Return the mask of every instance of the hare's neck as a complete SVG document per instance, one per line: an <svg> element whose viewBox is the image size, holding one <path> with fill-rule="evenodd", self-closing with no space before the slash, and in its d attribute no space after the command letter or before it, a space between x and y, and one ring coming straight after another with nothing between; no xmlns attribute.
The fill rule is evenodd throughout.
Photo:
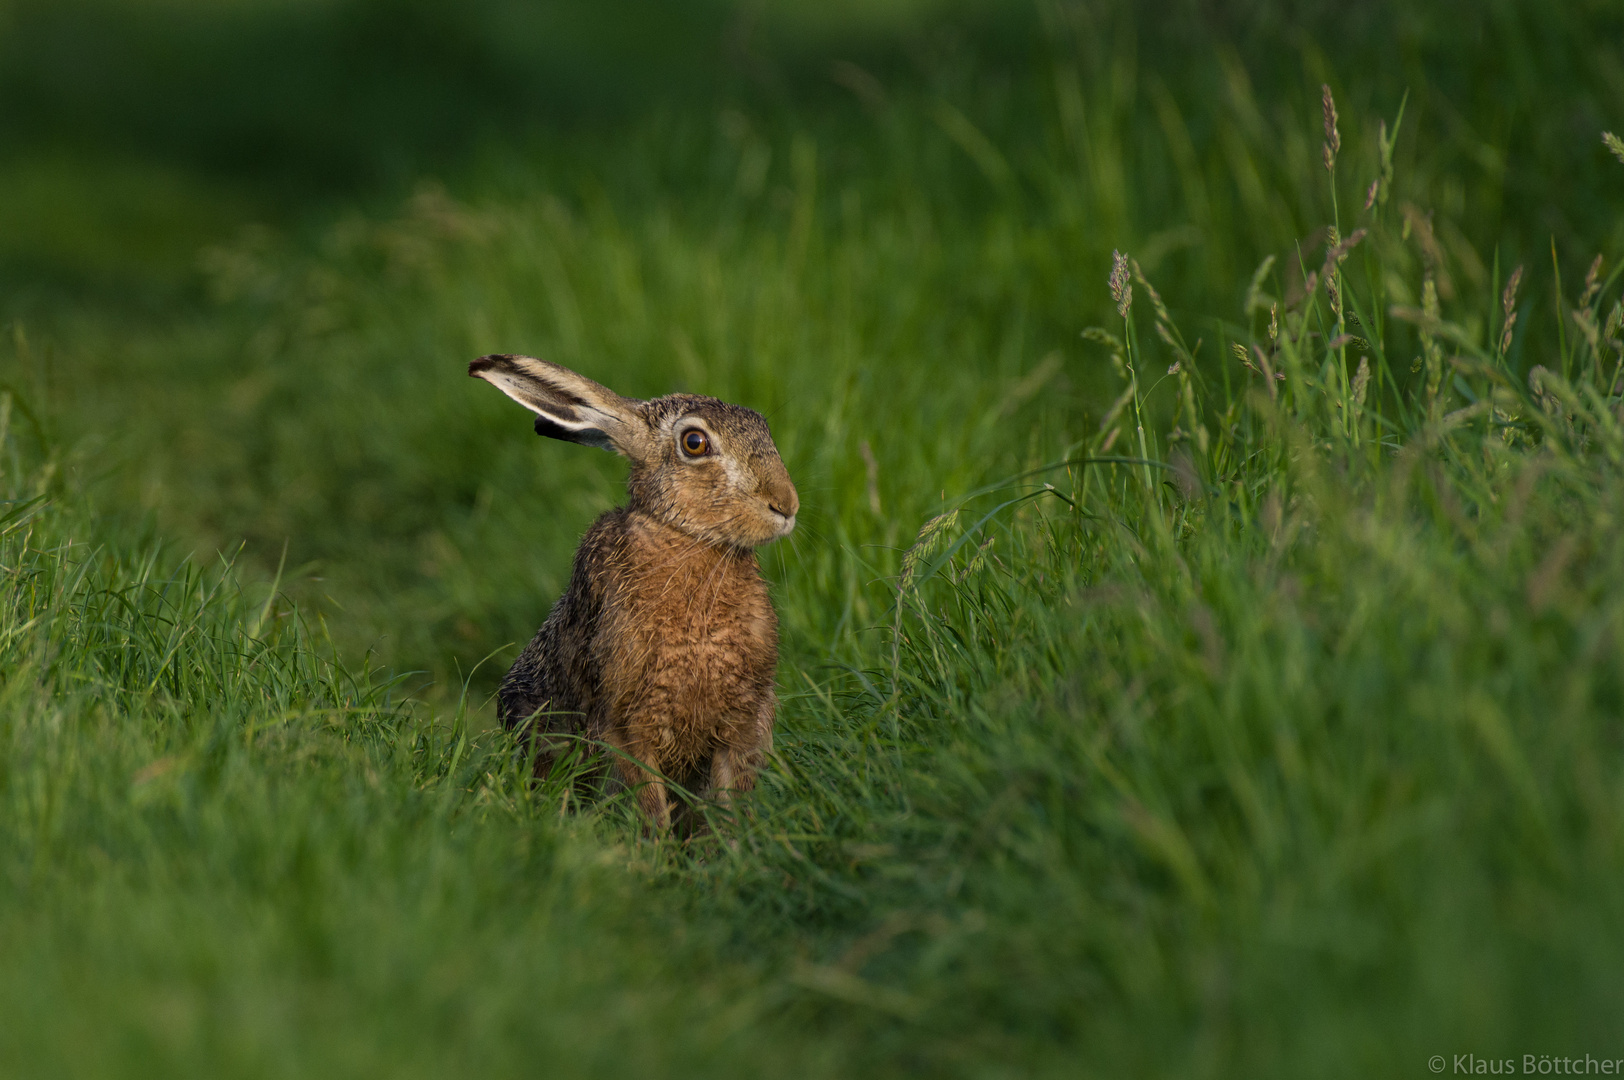
<svg viewBox="0 0 1624 1080"><path fill-rule="evenodd" d="M727 544L720 544L689 533L640 511L630 510L627 515L628 522L639 543L652 553L658 553L661 562L691 564L697 567L711 567L721 562L739 569L755 569L758 565L754 550Z"/></svg>

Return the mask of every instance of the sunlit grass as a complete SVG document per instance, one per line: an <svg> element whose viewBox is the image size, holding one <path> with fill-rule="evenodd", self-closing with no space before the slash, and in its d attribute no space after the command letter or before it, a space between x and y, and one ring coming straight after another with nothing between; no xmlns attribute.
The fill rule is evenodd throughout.
<svg viewBox="0 0 1624 1080"><path fill-rule="evenodd" d="M780 112L731 100L538 150L504 147L384 207L216 238L196 258L197 290L138 313L69 296L33 303L0 362L0 841L1 1066L20 1075L828 1074L1419 1075L1432 1055L1609 1054L1624 990L1624 399L1618 215L1585 210L1624 182L1597 130L1583 133L1614 187L1582 188L1553 258L1545 225L1467 219L1507 198L1419 106L1442 91L1340 100L1334 135L1318 87L1271 98L1278 73L1138 56L1100 12L1046 9L1037 64L1021 74L915 41L922 76L837 67L828 103ZM543 354L630 394L709 392L765 412L803 498L802 528L763 555L785 631L777 757L745 814L692 843L647 838L624 800L582 804L558 782L531 787L508 739L490 729L488 691L558 592L585 524L620 498L621 466L610 456L542 440L463 375L468 358L497 349Z"/></svg>

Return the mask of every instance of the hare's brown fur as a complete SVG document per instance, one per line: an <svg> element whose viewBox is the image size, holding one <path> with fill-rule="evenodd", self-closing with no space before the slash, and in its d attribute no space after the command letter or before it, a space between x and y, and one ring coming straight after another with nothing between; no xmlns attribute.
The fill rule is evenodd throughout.
<svg viewBox="0 0 1624 1080"><path fill-rule="evenodd" d="M626 756L616 758L621 781L641 787L638 801L656 824L668 823L668 803L662 783L627 760L634 759L692 790L747 790L771 742L775 706L774 681L777 656L777 620L752 551L703 544L644 514L625 508L603 515L586 534L576 558L571 582L542 628L505 677L500 694L503 718L512 725L536 714L541 731L565 731L604 741Z"/></svg>
<svg viewBox="0 0 1624 1080"><path fill-rule="evenodd" d="M792 529L799 501L760 414L713 399L681 394L639 403L623 399L555 365L520 357L488 357L470 368L538 412L537 431L599 446L601 436L632 460L628 506L601 515L580 542L568 587L503 681L499 696L501 719L510 727L528 725L537 754L536 772L543 775L568 741L547 739L549 733L584 735L618 750L612 767L618 781L637 790L639 804L658 828L671 823L670 800L657 773L721 800L750 787L771 743L776 704L777 621L753 548ZM717 449L704 460L685 460L677 439L699 426Z"/></svg>

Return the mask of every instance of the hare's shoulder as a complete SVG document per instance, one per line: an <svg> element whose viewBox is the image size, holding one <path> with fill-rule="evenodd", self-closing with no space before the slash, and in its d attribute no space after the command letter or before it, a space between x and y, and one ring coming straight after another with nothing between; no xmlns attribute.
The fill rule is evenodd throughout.
<svg viewBox="0 0 1624 1080"><path fill-rule="evenodd" d="M571 580L567 589L567 597L583 608L590 608L593 615L606 596L616 591L617 581L634 556L630 548L630 511L625 507L603 513L587 531L578 545L573 564Z"/></svg>
<svg viewBox="0 0 1624 1080"><path fill-rule="evenodd" d="M503 721L511 724L544 705L563 713L588 714L600 694L600 640L605 600L614 594L617 568L625 563L624 509L603 514L589 529L577 547L569 581L541 627L504 678L501 696Z"/></svg>

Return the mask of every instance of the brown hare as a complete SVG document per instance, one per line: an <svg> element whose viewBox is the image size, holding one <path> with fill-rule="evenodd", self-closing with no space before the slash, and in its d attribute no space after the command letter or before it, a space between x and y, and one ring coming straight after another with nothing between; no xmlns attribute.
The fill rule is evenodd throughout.
<svg viewBox="0 0 1624 1080"><path fill-rule="evenodd" d="M799 498L761 414L713 398L679 394L643 401L625 398L559 365L524 356L488 355L472 362L468 370L534 412L537 434L619 452L631 462L628 505L598 517L578 546L570 582L539 631L508 672L499 691L500 719L510 728L526 725L541 776L569 743L545 738L548 733L568 733L602 741L618 751L611 767L658 830L669 827L673 808L656 772L725 804L732 792L749 790L771 745L776 705L777 619L753 550L794 530Z"/></svg>

